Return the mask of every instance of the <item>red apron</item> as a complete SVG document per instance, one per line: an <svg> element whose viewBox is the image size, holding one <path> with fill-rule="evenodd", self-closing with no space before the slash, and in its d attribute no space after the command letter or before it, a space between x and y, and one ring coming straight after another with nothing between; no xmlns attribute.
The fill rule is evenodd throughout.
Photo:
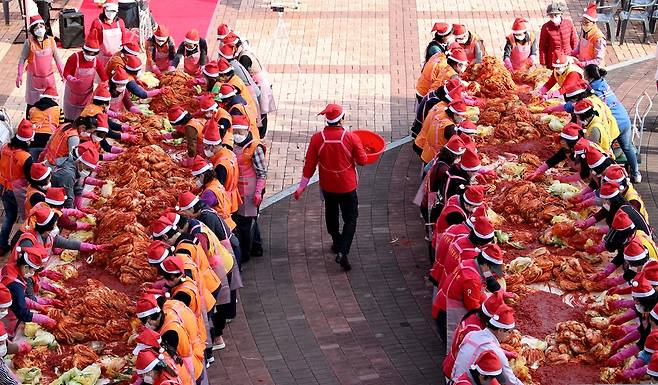
<svg viewBox="0 0 658 385"><path fill-rule="evenodd" d="M197 52L189 56L184 56L184 72L190 75L195 77L199 76L201 72L200 59L200 48L197 48Z"/></svg>
<svg viewBox="0 0 658 385"><path fill-rule="evenodd" d="M165 71L170 67L171 63L169 59L169 46L166 42L162 47L157 45L158 44L154 42L155 47L154 51L154 62L160 71ZM164 52L160 48L165 48Z"/></svg>
<svg viewBox="0 0 658 385"><path fill-rule="evenodd" d="M40 95L50 86L56 88L54 74L52 68L54 56L53 48L56 44L52 38L48 37L43 42L43 48L32 38L30 38L30 50L26 72L27 72L26 81L26 93L25 100L27 104L34 105L40 99Z"/></svg>
<svg viewBox="0 0 658 385"><path fill-rule="evenodd" d="M80 63L82 52L75 53L78 64L74 76L77 80L73 82L66 81L64 92L63 109L66 119L73 120L79 116L84 107L88 104L93 93L94 81L96 74L96 62L97 58L93 59L91 68L81 68Z"/></svg>
<svg viewBox="0 0 658 385"><path fill-rule="evenodd" d="M100 23L102 28L103 40L98 57L101 61L104 67L105 66L113 54L119 51L121 47L122 43L122 31L119 24L119 20L115 20L116 26L112 27L103 22Z"/></svg>

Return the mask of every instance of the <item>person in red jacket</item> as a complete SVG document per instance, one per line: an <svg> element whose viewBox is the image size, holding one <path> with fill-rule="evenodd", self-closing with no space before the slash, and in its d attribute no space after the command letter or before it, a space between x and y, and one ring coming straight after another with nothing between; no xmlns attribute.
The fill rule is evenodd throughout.
<svg viewBox="0 0 658 385"><path fill-rule="evenodd" d="M365 165L366 159L366 154L359 138L341 126L345 115L341 105L335 104L329 104L323 111L318 114L326 117L327 126L320 132L315 133L312 137L306 154L306 158L303 170L303 176L294 195L295 199L298 200L308 184L315 171L319 167L319 183L325 202L326 209L325 214L327 229L333 240L331 250L337 255L335 260L345 271L349 271L351 267L347 258L356 229L358 213L358 200L357 195L358 179L355 165ZM344 223L342 233L339 228L339 211L341 211Z"/></svg>
<svg viewBox="0 0 658 385"><path fill-rule="evenodd" d="M560 51L564 52L568 57L578 45L578 37L572 21L567 19L563 19L563 5L556 3L551 3L547 9L547 14L550 20L543 25L541 29L539 41L539 59L540 63L550 69L553 68L552 64L553 52Z"/></svg>

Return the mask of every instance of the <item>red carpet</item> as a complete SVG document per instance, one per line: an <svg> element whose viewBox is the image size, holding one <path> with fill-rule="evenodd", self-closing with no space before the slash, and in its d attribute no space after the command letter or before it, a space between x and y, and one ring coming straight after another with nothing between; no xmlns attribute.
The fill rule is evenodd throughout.
<svg viewBox="0 0 658 385"><path fill-rule="evenodd" d="M150 0L151 11L157 23L162 24L168 27L177 45L183 40L186 32L190 29L195 28L199 30L201 37L205 37L211 24L215 9L219 0ZM80 10L85 16L85 30L88 31L93 20L97 18L101 10L92 0L84 0ZM208 42L211 47L215 43L214 39Z"/></svg>

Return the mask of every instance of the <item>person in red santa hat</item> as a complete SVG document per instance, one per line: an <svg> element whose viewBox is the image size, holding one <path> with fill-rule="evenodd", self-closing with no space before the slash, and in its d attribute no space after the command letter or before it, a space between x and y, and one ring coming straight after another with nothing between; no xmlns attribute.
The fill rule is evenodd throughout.
<svg viewBox="0 0 658 385"><path fill-rule="evenodd" d="M138 377L135 383L140 384L167 385L193 385L195 383L187 370L179 368L175 360L168 351L160 352L159 353L152 349L143 349L137 354L135 364L135 372Z"/></svg>
<svg viewBox="0 0 658 385"><path fill-rule="evenodd" d="M184 138L187 144L187 153L188 159L183 162L189 166L196 155L203 152L203 136L204 124L199 120L195 118L186 110L179 106L175 105L170 108L168 112L168 117L171 124L175 127L176 131L162 135L161 139L166 140Z"/></svg>
<svg viewBox="0 0 658 385"><path fill-rule="evenodd" d="M193 77L198 78L201 76L201 68L207 63L207 44L205 39L201 38L197 29L191 29L186 33L184 41L179 46L176 52L172 65L175 69L179 64L183 60L183 68L184 72Z"/></svg>
<svg viewBox="0 0 658 385"><path fill-rule="evenodd" d="M232 208L233 208L231 196L217 178L212 164L198 154L194 159L191 167L192 171L192 176L196 177L197 187L201 189L200 199L215 211L224 221L229 227L231 231L235 228L236 224L231 217L233 213ZM205 124L212 129L214 120L209 120L209 124Z"/></svg>
<svg viewBox="0 0 658 385"><path fill-rule="evenodd" d="M480 354L468 371L462 374L454 383L454 385L497 385L506 381L504 376L502 373L503 366L495 352L492 350L486 350Z"/></svg>
<svg viewBox="0 0 658 385"><path fill-rule="evenodd" d="M453 24L453 34L455 41L463 48L466 53L469 63L481 63L482 57L486 55L486 50L484 46L483 41L478 35L468 30L464 24Z"/></svg>
<svg viewBox="0 0 658 385"><path fill-rule="evenodd" d="M163 72L169 72L175 70L173 63L176 53L176 48L174 40L166 26L159 24L153 35L147 40L145 49L146 53L146 70L153 72L156 76L160 76Z"/></svg>
<svg viewBox="0 0 658 385"><path fill-rule="evenodd" d="M58 97L57 88L50 86L40 95L40 98L29 111L27 117L34 125L35 136L33 140L30 144L30 149L29 151L34 161L38 160L41 153L46 146L50 138L59 125L63 124L65 118L62 110L57 101Z"/></svg>
<svg viewBox="0 0 658 385"><path fill-rule="evenodd" d="M16 88L21 87L23 80L23 72L27 71L26 82L25 99L26 105L26 114L30 109L39 99L41 94L50 86L56 89L55 79L52 66L54 61L59 74L63 78L63 66L57 48L56 42L52 36L46 36L46 28L43 19L38 15L29 17L28 30L28 37L25 42L18 63L17 69Z"/></svg>
<svg viewBox="0 0 658 385"><path fill-rule="evenodd" d="M578 59L577 64L582 67L592 64L602 67L604 66L606 41L604 35L598 27L596 23L598 21L597 10L597 3L593 2L589 3L583 14L581 23L582 31L578 44L570 54Z"/></svg>
<svg viewBox="0 0 658 385"><path fill-rule="evenodd" d="M101 82L107 82L109 78L102 63L98 57L100 50L100 45L95 35L91 34L86 39L83 48L69 57L66 62L63 75L65 79L63 112L66 119L72 121L77 118L82 110L91 100L94 88L94 81L97 74Z"/></svg>
<svg viewBox="0 0 658 385"><path fill-rule="evenodd" d="M44 202L51 208L62 214L57 222L59 228L73 231L90 230L94 227L90 223L76 220L88 216L85 211L89 212L93 211L87 209L81 210L73 208L64 208L64 204L66 199L66 193L64 188L60 187L49 187L43 196L40 190L35 191L30 197L29 203L32 208L36 207L40 202ZM28 202L26 200L26 208ZM27 213L31 212L31 208L28 212Z"/></svg>
<svg viewBox="0 0 658 385"><path fill-rule="evenodd" d="M424 163L427 164L434 158L441 148L456 132L456 125L466 119L467 107L466 103L455 94L450 96L456 98L446 105L442 112L435 114L424 121L422 132L416 138L415 145L422 149L420 156ZM435 108L439 108L444 106L438 104ZM455 89L456 93L459 90Z"/></svg>
<svg viewBox="0 0 658 385"><path fill-rule="evenodd" d="M449 226L464 222L473 212L476 208L484 204L484 195L486 186L480 185L468 185L457 194L449 198L434 225L434 231L438 233L443 233Z"/></svg>
<svg viewBox="0 0 658 385"><path fill-rule="evenodd" d="M319 179L320 187L325 203L325 216L327 229L332 238L331 251L336 254L335 260L346 272L352 268L347 258L356 229L358 214L358 199L357 194L358 182L356 165L366 165L366 155L359 137L344 129L342 125L345 115L342 106L335 104L328 104L326 108L317 115L325 115L327 125L323 130L314 134L311 138L306 155L302 178L294 195L296 201L301 197L315 171L319 166ZM341 211L344 224L341 232L339 226L339 215Z"/></svg>
<svg viewBox="0 0 658 385"><path fill-rule="evenodd" d="M117 17L118 9L118 0L106 0L103 5L103 11L99 14L98 18L93 21L88 35L95 36L100 45L100 51L98 58L104 67L112 56L122 48L122 37L126 30L123 20Z"/></svg>
<svg viewBox="0 0 658 385"><path fill-rule="evenodd" d="M238 93L246 102L245 108L249 117L259 128L262 124L260 120L260 107L258 101L258 93L261 92L251 84L249 85L244 82L236 73L235 69L225 58L221 57L218 60L219 77L218 78L219 82L216 82L211 92L221 98L220 94L222 94L221 89L224 84L230 84L236 89Z"/></svg>
<svg viewBox="0 0 658 385"><path fill-rule="evenodd" d="M538 42L534 33L528 29L528 19L516 17L512 26L512 34L507 36L503 54L503 60L505 67L511 72L526 69L536 64L538 60Z"/></svg>
<svg viewBox="0 0 658 385"><path fill-rule="evenodd" d="M438 22L433 25L431 32L433 32L434 36L433 40L429 42L425 50L425 62L429 61L430 58L437 53L442 52L444 53L448 51L448 47L454 40L452 33L453 26L450 24L442 22Z"/></svg>
<svg viewBox="0 0 658 385"><path fill-rule="evenodd" d="M233 69L236 76L238 76L249 90L250 94L255 98L259 98L261 93L250 73L237 58L237 44L240 43L240 39L235 34L231 33L224 39L225 43L220 47L218 52L219 58L224 58ZM230 39L230 42L226 42L226 39Z"/></svg>
<svg viewBox="0 0 658 385"><path fill-rule="evenodd" d="M559 91L549 92L557 83L559 88L570 82L577 82L583 78L583 72L580 67L573 63L572 58L562 51L556 51L552 53L552 65L553 73L542 87L539 87L538 94L546 98L559 97Z"/></svg>
<svg viewBox="0 0 658 385"><path fill-rule="evenodd" d="M120 67L126 69L126 65L129 58L138 58L141 54L141 47L139 41L139 37L131 31L125 31L121 37L121 46L120 50L113 54L105 66L105 70L108 76L112 77L116 69Z"/></svg>

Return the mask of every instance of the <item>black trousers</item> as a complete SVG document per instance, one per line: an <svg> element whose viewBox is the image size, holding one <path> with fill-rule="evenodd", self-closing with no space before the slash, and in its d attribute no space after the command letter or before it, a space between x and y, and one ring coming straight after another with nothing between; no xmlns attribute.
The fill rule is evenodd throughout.
<svg viewBox="0 0 658 385"><path fill-rule="evenodd" d="M267 122L268 124L267 114L261 114L261 122L262 126L257 129L259 129L259 133L260 139L263 139L265 137L267 130Z"/></svg>
<svg viewBox="0 0 658 385"><path fill-rule="evenodd" d="M443 311L439 311L436 321L437 331L440 337L444 343L447 341L447 312Z"/></svg>
<svg viewBox="0 0 658 385"><path fill-rule="evenodd" d="M252 250L262 250L261 238L259 228L258 229L257 217L247 217L236 214L232 214L232 219L237 223L233 233L238 237L240 248L240 265L250 259Z"/></svg>
<svg viewBox="0 0 658 385"><path fill-rule="evenodd" d="M345 255L349 253L356 229L358 214L358 203L357 190L346 193L334 193L322 191L325 202L325 216L327 229L337 250ZM339 215L341 215L344 222L342 232L339 227Z"/></svg>
<svg viewBox="0 0 658 385"><path fill-rule="evenodd" d="M137 3L119 3L118 11L117 16L123 20L125 25L126 29L138 28L140 27L139 20L139 7Z"/></svg>
<svg viewBox="0 0 658 385"><path fill-rule="evenodd" d="M54 36L51 28L50 21L50 14L51 4L46 1L40 1L36 0L35 2L37 7L38 13L44 21L46 30L46 34L50 36Z"/></svg>

